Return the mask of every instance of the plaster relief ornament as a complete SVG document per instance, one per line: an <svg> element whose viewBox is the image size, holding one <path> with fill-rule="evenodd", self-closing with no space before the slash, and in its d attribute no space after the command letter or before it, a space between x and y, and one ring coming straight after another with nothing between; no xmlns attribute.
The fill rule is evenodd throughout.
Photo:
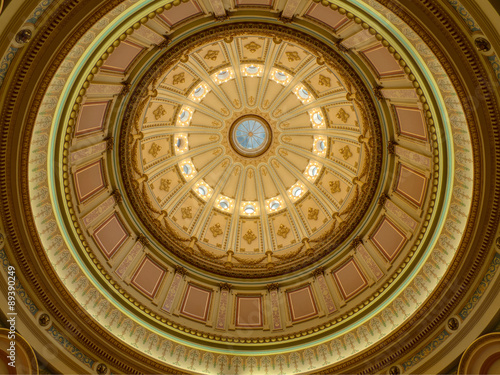
<svg viewBox="0 0 500 375"><path fill-rule="evenodd" d="M211 231L214 237L216 237L223 234L223 229L222 231L221 227L219 223L216 223L216 224L211 227L210 226L210 231Z"/></svg>
<svg viewBox="0 0 500 375"><path fill-rule="evenodd" d="M350 116L342 107L337 114L336 117L342 121L342 122L347 123L348 120Z"/></svg>
<svg viewBox="0 0 500 375"><path fill-rule="evenodd" d="M173 85L177 85L180 84L185 83L185 75L184 71L173 76Z"/></svg>
<svg viewBox="0 0 500 375"><path fill-rule="evenodd" d="M160 190L162 190L168 192L170 189L171 180L170 179L166 179L162 178L160 182Z"/></svg>
<svg viewBox="0 0 500 375"><path fill-rule="evenodd" d="M250 51L251 53L255 53L257 50L261 48L261 46L254 42L252 42L250 43L245 45L244 47Z"/></svg>
<svg viewBox="0 0 500 375"><path fill-rule="evenodd" d="M204 59L206 60L210 60L215 61L217 59L219 52L220 51L210 50L205 54Z"/></svg>
<svg viewBox="0 0 500 375"><path fill-rule="evenodd" d="M154 143L153 143L150 148L148 152L150 154L154 157L157 157L159 152L162 148L158 144Z"/></svg>
<svg viewBox="0 0 500 375"><path fill-rule="evenodd" d="M163 106L161 105L159 105L153 112L153 114L156 120L158 120L167 113Z"/></svg>
<svg viewBox="0 0 500 375"><path fill-rule="evenodd" d="M318 220L319 209L315 209L311 207L308 210L308 219L311 220Z"/></svg>
<svg viewBox="0 0 500 375"><path fill-rule="evenodd" d="M329 184L331 193L334 194L340 192L341 192L340 181L338 180L334 181L330 181Z"/></svg>
<svg viewBox="0 0 500 375"><path fill-rule="evenodd" d="M286 52L286 54L287 57L289 62L293 62L298 61L301 59L297 51L293 51L291 52L290 51Z"/></svg>
<svg viewBox="0 0 500 375"><path fill-rule="evenodd" d="M249 245L257 238L256 236L250 228L243 237L244 241L245 239Z"/></svg>
<svg viewBox="0 0 500 375"><path fill-rule="evenodd" d="M353 155L349 147L347 145L341 149L340 148L340 152L344 160L348 160L349 158L353 156Z"/></svg>
<svg viewBox="0 0 500 375"><path fill-rule="evenodd" d="M282 224L281 223L277 232L277 235L282 236L280 237L286 238L288 233L290 232L290 229L284 225Z"/></svg>
<svg viewBox="0 0 500 375"><path fill-rule="evenodd" d="M192 218L192 207L190 206L186 207L181 208L182 217L183 219L188 218Z"/></svg>
<svg viewBox="0 0 500 375"><path fill-rule="evenodd" d="M319 77L319 85L329 87L331 87L331 83L330 78L324 76L320 74Z"/></svg>

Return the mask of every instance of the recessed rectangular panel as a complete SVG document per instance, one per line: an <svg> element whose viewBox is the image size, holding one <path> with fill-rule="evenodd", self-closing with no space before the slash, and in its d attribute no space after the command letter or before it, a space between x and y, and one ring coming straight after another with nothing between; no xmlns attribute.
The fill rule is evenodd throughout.
<svg viewBox="0 0 500 375"><path fill-rule="evenodd" d="M416 205L420 207L422 205L425 195L427 184L427 177L421 173L418 172L402 164L399 164L398 177L395 191L402 195Z"/></svg>
<svg viewBox="0 0 500 375"><path fill-rule="evenodd" d="M94 232L93 236L96 242L105 255L109 260L113 255L126 240L129 236L129 234L122 224L116 213L115 213L96 228Z"/></svg>
<svg viewBox="0 0 500 375"><path fill-rule="evenodd" d="M257 328L263 326L262 301L262 296L242 296L240 295L236 297L236 327L245 328Z"/></svg>
<svg viewBox="0 0 500 375"><path fill-rule="evenodd" d="M361 270L353 258L346 262L346 263L332 273L345 301L353 297L365 288L368 284L366 279Z"/></svg>
<svg viewBox="0 0 500 375"><path fill-rule="evenodd" d="M79 114L75 131L75 136L79 136L86 135L97 132L103 130L107 109L108 109L109 101L104 101L102 102L90 102L86 103L81 106L80 114Z"/></svg>
<svg viewBox="0 0 500 375"><path fill-rule="evenodd" d="M137 44L128 41L124 41L120 43L110 55L103 64L101 69L125 73L129 67L135 59L141 52L145 48Z"/></svg>
<svg viewBox="0 0 500 375"><path fill-rule="evenodd" d="M425 123L422 111L418 108L412 107L394 106L394 109L397 116L399 130L400 134L407 136L412 137L423 140L427 140L427 132Z"/></svg>
<svg viewBox="0 0 500 375"><path fill-rule="evenodd" d="M260 6L271 7L273 3L273 0L236 0L236 6L252 6L252 5L256 6Z"/></svg>
<svg viewBox="0 0 500 375"><path fill-rule="evenodd" d="M186 2L182 2L178 5L162 13L160 16L170 27L174 26L182 22L186 21L195 16L202 14L202 11L198 4L195 0L193 0Z"/></svg>
<svg viewBox="0 0 500 375"><path fill-rule="evenodd" d="M154 297L160 285L165 273L165 270L148 257L145 257L135 273L132 279L131 283L141 291L148 296L152 298Z"/></svg>
<svg viewBox="0 0 500 375"><path fill-rule="evenodd" d="M336 30L347 22L348 22L348 18L336 11L335 11L328 7L323 6L320 4L312 4L308 10L305 14L306 18L312 19L334 30Z"/></svg>
<svg viewBox="0 0 500 375"><path fill-rule="evenodd" d="M74 173L74 181L77 194L80 204L88 200L106 188L102 160L102 159L80 168Z"/></svg>
<svg viewBox="0 0 500 375"><path fill-rule="evenodd" d="M295 290L286 292L292 321L297 321L306 319L317 315L318 311L316 305L310 285L305 286Z"/></svg>
<svg viewBox="0 0 500 375"><path fill-rule="evenodd" d="M380 77L396 75L403 74L403 71L393 56L389 52L385 47L381 46L377 46L366 50L362 52L371 64L376 71Z"/></svg>
<svg viewBox="0 0 500 375"><path fill-rule="evenodd" d="M406 237L402 231L396 227L397 226L385 217L384 218L378 227L375 232L371 237L371 239L375 245L381 252L387 260L392 261L397 255L406 242Z"/></svg>
<svg viewBox="0 0 500 375"><path fill-rule="evenodd" d="M182 304L181 310L181 314L199 320L206 321L208 316L212 294L212 290L207 289L203 288L190 284L189 284L186 291Z"/></svg>

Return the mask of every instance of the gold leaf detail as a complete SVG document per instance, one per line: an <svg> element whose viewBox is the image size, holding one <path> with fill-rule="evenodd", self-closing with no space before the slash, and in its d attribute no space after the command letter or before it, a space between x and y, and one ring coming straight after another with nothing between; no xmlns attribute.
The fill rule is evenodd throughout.
<svg viewBox="0 0 500 375"><path fill-rule="evenodd" d="M204 59L206 60L210 60L215 61L217 59L219 52L219 51L214 50L210 50L205 54Z"/></svg>
<svg viewBox="0 0 500 375"><path fill-rule="evenodd" d="M288 156L288 152L286 150L282 149L281 148L280 153L282 156Z"/></svg>
<svg viewBox="0 0 500 375"><path fill-rule="evenodd" d="M227 159L225 160L224 161L221 166L222 166L222 168L228 167L226 166L230 163L229 162Z"/></svg>
<svg viewBox="0 0 500 375"><path fill-rule="evenodd" d="M311 220L318 220L319 209L315 209L311 207L310 207L308 211L308 219Z"/></svg>
<svg viewBox="0 0 500 375"><path fill-rule="evenodd" d="M268 107L270 103L269 99L266 99L263 104L263 108L265 109L268 108Z"/></svg>
<svg viewBox="0 0 500 375"><path fill-rule="evenodd" d="M255 103L255 99L252 95L249 99L249 104L252 105Z"/></svg>
<svg viewBox="0 0 500 375"><path fill-rule="evenodd" d="M209 138L210 141L214 141L218 140L218 136L216 135L211 135Z"/></svg>
<svg viewBox="0 0 500 375"><path fill-rule="evenodd" d="M281 224L277 232L277 235L282 236L280 237L286 238L288 233L290 232L290 229L285 226L286 225Z"/></svg>
<svg viewBox="0 0 500 375"><path fill-rule="evenodd" d="M347 145L341 149L340 150L341 155L342 155L344 160L348 160L349 158L353 156L353 155L349 147Z"/></svg>
<svg viewBox="0 0 500 375"><path fill-rule="evenodd" d="M243 237L243 239L247 241L249 245L257 238L255 234L253 233L251 229L249 229Z"/></svg>
<svg viewBox="0 0 500 375"><path fill-rule="evenodd" d="M188 218L192 218L192 207L190 206L186 207L181 208L182 217L183 219Z"/></svg>
<svg viewBox="0 0 500 375"><path fill-rule="evenodd" d="M297 51L292 51L294 52L286 52L287 57L289 62L299 61L300 59L300 57Z"/></svg>
<svg viewBox="0 0 500 375"><path fill-rule="evenodd" d="M250 51L251 53L255 53L257 50L261 48L261 45L259 45L256 43L252 41L251 43L245 45L244 47Z"/></svg>
<svg viewBox="0 0 500 375"><path fill-rule="evenodd" d="M346 124L350 116L342 107L337 114L336 117L341 120Z"/></svg>
<svg viewBox="0 0 500 375"><path fill-rule="evenodd" d="M233 102L234 106L238 108L240 107L240 101L238 99L234 99Z"/></svg>
<svg viewBox="0 0 500 375"><path fill-rule="evenodd" d="M262 167L261 172L263 175L263 176L267 176L267 171L264 167L263 169Z"/></svg>
<svg viewBox="0 0 500 375"><path fill-rule="evenodd" d="M170 179L166 179L162 178L160 184L160 190L162 190L168 192L170 189L171 180Z"/></svg>
<svg viewBox="0 0 500 375"><path fill-rule="evenodd" d="M167 113L163 106L161 105L160 104L153 112L153 114L156 120L158 120Z"/></svg>
<svg viewBox="0 0 500 375"><path fill-rule="evenodd" d="M160 146L155 143L153 143L150 148L148 152L150 154L154 157L156 158L158 154L161 149L161 146Z"/></svg>
<svg viewBox="0 0 500 375"><path fill-rule="evenodd" d="M251 168L248 172L248 176L250 179L253 178L253 171Z"/></svg>
<svg viewBox="0 0 500 375"><path fill-rule="evenodd" d="M217 149L213 151L213 155L217 156L218 155L222 152L221 149Z"/></svg>
<svg viewBox="0 0 500 375"><path fill-rule="evenodd" d="M319 77L319 85L329 87L331 87L331 82L330 78L327 77L320 74Z"/></svg>
<svg viewBox="0 0 500 375"><path fill-rule="evenodd" d="M229 113L229 111L225 108L221 108L221 113L225 115L228 115Z"/></svg>
<svg viewBox="0 0 500 375"><path fill-rule="evenodd" d="M336 181L330 181L330 184L329 182L331 193L334 194L340 192L341 192L340 181L338 180Z"/></svg>
<svg viewBox="0 0 500 375"><path fill-rule="evenodd" d="M185 82L185 73L183 72L180 73L173 76L173 85L176 85L181 84Z"/></svg>
<svg viewBox="0 0 500 375"><path fill-rule="evenodd" d="M211 231L214 237L216 237L223 234L223 229L222 231L221 227L219 223L216 223L214 226L210 227L210 231Z"/></svg>
<svg viewBox="0 0 500 375"><path fill-rule="evenodd" d="M284 138L283 136L283 140L286 142L291 142L292 140L293 139L289 136L285 136Z"/></svg>

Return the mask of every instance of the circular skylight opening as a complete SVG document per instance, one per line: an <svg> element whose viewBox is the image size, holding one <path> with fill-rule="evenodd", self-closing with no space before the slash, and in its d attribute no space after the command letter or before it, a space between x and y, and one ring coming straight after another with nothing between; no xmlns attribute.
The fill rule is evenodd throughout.
<svg viewBox="0 0 500 375"><path fill-rule="evenodd" d="M270 203L270 208L273 210L278 210L276 209L280 208L280 202L276 200L275 200Z"/></svg>
<svg viewBox="0 0 500 375"><path fill-rule="evenodd" d="M230 143L234 150L244 157L255 157L264 153L270 147L272 136L272 132L267 122L263 118L253 115L246 115L235 121L231 127L229 134Z"/></svg>
<svg viewBox="0 0 500 375"><path fill-rule="evenodd" d="M319 151L323 151L325 148L325 142L322 140L321 140L317 142L316 146Z"/></svg>
<svg viewBox="0 0 500 375"><path fill-rule="evenodd" d="M287 79L287 75L284 73L280 71L276 71L278 72L275 72L275 78L280 81L285 81Z"/></svg>
<svg viewBox="0 0 500 375"><path fill-rule="evenodd" d="M203 196L207 195L208 191L208 189L204 186L202 185L197 188L199 194Z"/></svg>
<svg viewBox="0 0 500 375"><path fill-rule="evenodd" d="M203 87L198 87L194 92L194 97L198 98L202 96L204 94L205 90Z"/></svg>
<svg viewBox="0 0 500 375"><path fill-rule="evenodd" d="M302 99L308 99L310 95L308 91L306 89L302 88L298 91L299 95Z"/></svg>
<svg viewBox="0 0 500 375"><path fill-rule="evenodd" d="M323 118L320 113L316 113L313 115L313 119L314 123L318 125L322 123L323 119Z"/></svg>
<svg viewBox="0 0 500 375"><path fill-rule="evenodd" d="M182 122L186 122L189 118L189 112L187 110L183 110L180 115L179 118L181 121Z"/></svg>
<svg viewBox="0 0 500 375"><path fill-rule="evenodd" d="M318 167L313 165L309 168L308 173L311 177L315 177L318 173Z"/></svg>
<svg viewBox="0 0 500 375"><path fill-rule="evenodd" d="M190 165L189 164L185 164L182 169L184 173L184 174L189 175L192 171L192 169Z"/></svg>
<svg viewBox="0 0 500 375"><path fill-rule="evenodd" d="M252 214L255 213L255 207L251 205L248 205L244 207L244 213L248 214Z"/></svg>
<svg viewBox="0 0 500 375"><path fill-rule="evenodd" d="M177 148L180 148L181 147L183 142L182 138L178 138L176 144Z"/></svg>
<svg viewBox="0 0 500 375"><path fill-rule="evenodd" d="M220 80L223 80L229 77L230 74L229 71L225 70L223 71L222 71L217 74L217 78Z"/></svg>
<svg viewBox="0 0 500 375"><path fill-rule="evenodd" d="M246 72L250 74L254 74L258 72L259 70L259 68L253 65L251 65L246 68Z"/></svg>
<svg viewBox="0 0 500 375"><path fill-rule="evenodd" d="M225 199L224 199L219 202L219 206L224 209L228 209L229 207L229 202Z"/></svg>
<svg viewBox="0 0 500 375"><path fill-rule="evenodd" d="M296 187L292 190L292 194L294 197L298 197L300 196L302 192L302 188L300 187Z"/></svg>

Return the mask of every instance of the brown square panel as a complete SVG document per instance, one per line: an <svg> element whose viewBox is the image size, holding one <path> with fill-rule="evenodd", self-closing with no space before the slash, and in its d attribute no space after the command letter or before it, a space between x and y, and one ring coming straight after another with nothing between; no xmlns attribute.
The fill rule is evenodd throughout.
<svg viewBox="0 0 500 375"><path fill-rule="evenodd" d="M407 136L416 138L422 140L427 140L427 132L425 123L422 111L418 108L412 107L394 106L395 113L396 113L398 122L399 130L400 134Z"/></svg>
<svg viewBox="0 0 500 375"><path fill-rule="evenodd" d="M385 47L381 46L377 46L366 50L362 52L368 60L379 75L380 77L396 75L403 74L403 70L398 63Z"/></svg>
<svg viewBox="0 0 500 375"><path fill-rule="evenodd" d="M387 260L391 261L395 258L406 242L406 237L404 233L396 227L397 226L390 221L385 216L373 235L371 236L371 240L384 256Z"/></svg>
<svg viewBox="0 0 500 375"><path fill-rule="evenodd" d="M123 41L114 51L105 62L102 67L102 69L110 71L114 71L124 73L143 49L143 47L137 44L127 41Z"/></svg>
<svg viewBox="0 0 500 375"><path fill-rule="evenodd" d="M103 170L102 159L80 168L74 173L74 177L75 189L76 189L78 198L80 203L82 203L88 200L98 193L105 189L106 187Z"/></svg>
<svg viewBox="0 0 500 375"><path fill-rule="evenodd" d="M109 260L113 255L126 240L129 236L129 234L124 227L121 222L116 213L107 219L101 224L97 228L94 232L93 236L96 242L105 255Z"/></svg>
<svg viewBox="0 0 500 375"><path fill-rule="evenodd" d="M207 289L199 287L195 285L189 284L186 291L182 305L181 310L181 314L199 320L206 321L207 319L211 301L212 294L212 290Z"/></svg>
<svg viewBox="0 0 500 375"><path fill-rule="evenodd" d="M286 292L291 316L292 321L297 321L306 319L314 316L318 314L317 308L310 285L305 286L295 290Z"/></svg>
<svg viewBox="0 0 500 375"><path fill-rule="evenodd" d="M154 297L165 274L165 270L148 257L145 257L135 273L132 279L131 283L141 291L148 296L152 298Z"/></svg>
<svg viewBox="0 0 500 375"><path fill-rule="evenodd" d="M320 4L312 4L308 10L305 15L306 18L313 19L329 27L335 31L347 22L348 22L348 18L336 11L335 11L328 7L325 7Z"/></svg>
<svg viewBox="0 0 500 375"><path fill-rule="evenodd" d="M187 2L182 2L177 6L173 7L167 11L162 13L159 17L163 19L170 27L174 26L195 16L202 14L202 11L196 0L192 0Z"/></svg>
<svg viewBox="0 0 500 375"><path fill-rule="evenodd" d="M256 328L263 327L262 299L262 296L245 296L238 295L236 298L236 327L245 328Z"/></svg>
<svg viewBox="0 0 500 375"><path fill-rule="evenodd" d="M402 164L399 164L398 178L395 191L402 195L416 205L420 207L422 205L425 195L427 184L427 177L421 173L418 172Z"/></svg>
<svg viewBox="0 0 500 375"><path fill-rule="evenodd" d="M94 133L100 131L104 128L104 124L105 118L109 103L109 101L104 101L102 102L90 102L86 103L81 106L80 114L79 114L75 131L75 136L80 136L89 134Z"/></svg>
<svg viewBox="0 0 500 375"><path fill-rule="evenodd" d="M346 263L336 270L333 273L334 278L341 292L344 299L346 300L351 298L367 287L368 283L364 275L354 259L350 259Z"/></svg>

